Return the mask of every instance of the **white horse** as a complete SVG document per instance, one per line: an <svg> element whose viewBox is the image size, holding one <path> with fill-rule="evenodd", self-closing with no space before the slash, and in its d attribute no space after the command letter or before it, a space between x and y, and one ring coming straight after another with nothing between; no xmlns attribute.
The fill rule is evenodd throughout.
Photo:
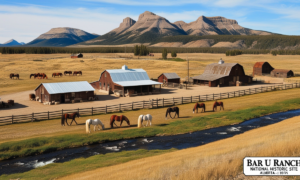
<svg viewBox="0 0 300 180"><path fill-rule="evenodd" d="M94 125L94 131L96 131L96 125L98 128L98 130L100 130L99 125L101 125L103 130L105 129L104 124L98 119L93 119L95 120L89 119L87 120L86 121L86 133L90 133L90 126L91 124Z"/></svg>
<svg viewBox="0 0 300 180"><path fill-rule="evenodd" d="M138 119L138 128L139 128L143 125L145 128L145 124L144 126L143 121L147 121L146 127L147 125L148 127L148 122L150 122L150 126L151 126L152 120L152 116L149 114L145 115L140 115Z"/></svg>

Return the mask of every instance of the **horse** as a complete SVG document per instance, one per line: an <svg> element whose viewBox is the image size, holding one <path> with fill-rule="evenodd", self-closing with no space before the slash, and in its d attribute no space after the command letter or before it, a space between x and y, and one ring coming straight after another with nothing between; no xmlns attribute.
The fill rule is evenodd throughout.
<svg viewBox="0 0 300 180"><path fill-rule="evenodd" d="M37 77L42 79L46 79L44 78L48 79L47 75L44 73L39 73L35 75L35 79Z"/></svg>
<svg viewBox="0 0 300 180"><path fill-rule="evenodd" d="M130 122L127 117L123 115L119 116L115 115L112 115L110 119L110 124L111 128L113 128L113 124L115 124L117 126L115 123L115 121L120 121L120 128L124 120L127 122L128 126L130 126Z"/></svg>
<svg viewBox="0 0 300 180"><path fill-rule="evenodd" d="M62 115L61 120L61 125L64 126L65 126L65 122L66 122L68 126L72 125L72 123L74 120L77 126L77 123L75 119L75 117L78 117L79 119L80 116L78 112L75 112L71 114L66 114ZM71 123L69 124L71 125L68 124L67 119L68 118L72 119Z"/></svg>
<svg viewBox="0 0 300 180"><path fill-rule="evenodd" d="M148 122L150 122L150 126L151 126L152 120L152 116L149 114L145 115L140 115L138 119L138 126L136 127L140 128L142 125L145 127L145 125L143 125L143 122L143 121L147 121L146 127L147 125L148 127Z"/></svg>
<svg viewBox="0 0 300 180"><path fill-rule="evenodd" d="M64 71L64 75L68 74L68 75L72 74L72 71Z"/></svg>
<svg viewBox="0 0 300 180"><path fill-rule="evenodd" d="M53 72L52 77L60 76L61 78L62 74L63 73L54 73Z"/></svg>
<svg viewBox="0 0 300 180"><path fill-rule="evenodd" d="M224 109L223 102L218 102L216 101L213 106L213 111L217 110L217 106L220 106L220 111L222 107L223 111Z"/></svg>
<svg viewBox="0 0 300 180"><path fill-rule="evenodd" d="M78 74L82 75L82 71L75 71L73 72L73 76L76 75L77 77L77 73Z"/></svg>
<svg viewBox="0 0 300 180"><path fill-rule="evenodd" d="M175 114L174 119L176 117L176 113L179 119L179 108L175 106L176 107L170 107L167 109L165 118L167 119L167 115L169 114L169 116L173 119L171 116L171 112L175 112Z"/></svg>
<svg viewBox="0 0 300 180"><path fill-rule="evenodd" d="M202 108L202 111L200 112L205 112L205 104L203 103L200 104L197 102L194 107L193 110L193 112L194 114L196 109L198 114L198 108Z"/></svg>
<svg viewBox="0 0 300 180"><path fill-rule="evenodd" d="M30 80L32 76L35 78L36 74L30 74Z"/></svg>
<svg viewBox="0 0 300 180"><path fill-rule="evenodd" d="M106 129L105 128L103 123L98 119L93 119L95 120L89 119L87 120L86 121L86 133L90 133L90 125L94 125L94 131L96 131L96 125L98 128L98 130L100 130L99 126L102 126L102 130Z"/></svg>
<svg viewBox="0 0 300 180"><path fill-rule="evenodd" d="M18 80L19 78L19 74L10 73L12 74L10 74L10 79L14 79L15 76Z"/></svg>

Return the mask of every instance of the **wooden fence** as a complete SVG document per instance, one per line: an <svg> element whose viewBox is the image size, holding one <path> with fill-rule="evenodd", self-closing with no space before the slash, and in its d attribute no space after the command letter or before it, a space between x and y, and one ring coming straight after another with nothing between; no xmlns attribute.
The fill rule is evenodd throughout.
<svg viewBox="0 0 300 180"><path fill-rule="evenodd" d="M56 111L50 111L46 112L34 113L23 115L16 115L0 117L0 125L12 124L15 123L46 120L61 118L62 114L68 113L72 113L77 111L82 116L86 116L102 114L125 111L140 109L151 108L162 108L167 106L171 106L180 104L184 104L196 102L200 102L217 100L230 98L237 97L259 93L296 88L300 88L300 83L294 83L292 84L284 84L269 86L264 86L257 88L251 88L247 89L223 93L202 95L194 96L182 97L170 98L154 99L147 101L141 101L122 104L119 104L107 106L86 108L80 109L81 108L75 109L64 109Z"/></svg>

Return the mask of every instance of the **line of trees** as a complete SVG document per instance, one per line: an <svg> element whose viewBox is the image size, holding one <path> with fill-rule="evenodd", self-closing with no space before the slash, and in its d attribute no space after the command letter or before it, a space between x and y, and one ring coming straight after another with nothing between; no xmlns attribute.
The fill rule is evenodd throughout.
<svg viewBox="0 0 300 180"><path fill-rule="evenodd" d="M225 55L226 53L226 56L232 56L241 55L243 53L242 50L228 50L230 51L226 51Z"/></svg>
<svg viewBox="0 0 300 180"><path fill-rule="evenodd" d="M136 56L140 55L138 56L145 56L149 55L149 51L146 46L142 45L138 46L137 44L135 47L134 45L134 55Z"/></svg>

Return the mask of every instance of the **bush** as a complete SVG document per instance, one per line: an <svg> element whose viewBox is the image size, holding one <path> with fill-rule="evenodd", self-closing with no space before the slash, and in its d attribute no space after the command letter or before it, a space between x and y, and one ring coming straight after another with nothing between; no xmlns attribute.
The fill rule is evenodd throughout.
<svg viewBox="0 0 300 180"><path fill-rule="evenodd" d="M162 52L162 57L163 59L167 59L167 53L168 55L167 49L164 48Z"/></svg>
<svg viewBox="0 0 300 180"><path fill-rule="evenodd" d="M177 57L177 55L176 51L172 51L171 55L173 58Z"/></svg>

